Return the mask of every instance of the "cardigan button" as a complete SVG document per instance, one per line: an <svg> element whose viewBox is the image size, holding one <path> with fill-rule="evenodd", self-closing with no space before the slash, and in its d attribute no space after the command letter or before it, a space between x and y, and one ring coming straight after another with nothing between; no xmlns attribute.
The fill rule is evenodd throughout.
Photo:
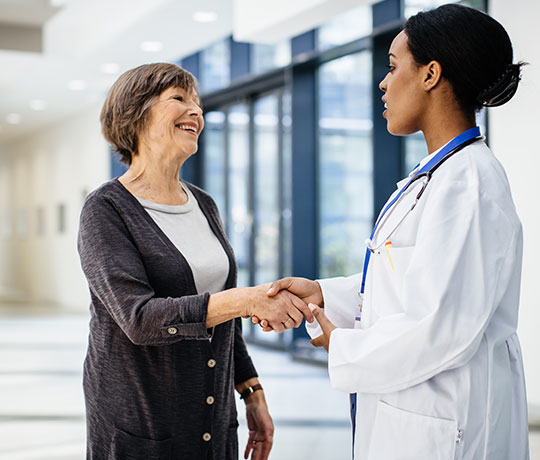
<svg viewBox="0 0 540 460"><path fill-rule="evenodd" d="M178 330L176 327L169 327L167 330L167 331L170 335L174 335L177 334Z"/></svg>
<svg viewBox="0 0 540 460"><path fill-rule="evenodd" d="M212 437L210 433L207 432L203 434L202 438L205 442L209 442L210 441Z"/></svg>
<svg viewBox="0 0 540 460"><path fill-rule="evenodd" d="M213 368L215 367L217 363L215 362L217 361L211 358L207 362L207 364L209 368Z"/></svg>
<svg viewBox="0 0 540 460"><path fill-rule="evenodd" d="M208 396L206 399L206 401L207 405L211 405L215 402L215 398L212 396Z"/></svg>

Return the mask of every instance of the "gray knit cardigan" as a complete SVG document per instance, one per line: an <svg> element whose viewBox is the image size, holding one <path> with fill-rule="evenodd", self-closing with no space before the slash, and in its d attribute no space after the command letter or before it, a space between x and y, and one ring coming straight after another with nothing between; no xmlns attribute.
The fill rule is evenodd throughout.
<svg viewBox="0 0 540 460"><path fill-rule="evenodd" d="M165 235L135 198L116 179L104 184L87 197L81 214L78 245L82 267L90 287L91 309L89 344L84 367L84 387L87 423L87 458L91 460L238 460L237 416L233 386L257 375L242 338L240 319L229 321L210 330L205 327L209 293L197 293L191 269L183 256ZM226 289L235 287L237 270L232 250L224 233L215 203L207 193L188 183L213 231L228 255L230 266Z"/></svg>

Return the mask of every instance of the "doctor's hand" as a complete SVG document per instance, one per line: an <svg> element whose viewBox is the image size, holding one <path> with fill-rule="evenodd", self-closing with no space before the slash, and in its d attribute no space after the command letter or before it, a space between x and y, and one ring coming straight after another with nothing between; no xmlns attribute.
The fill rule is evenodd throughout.
<svg viewBox="0 0 540 460"><path fill-rule="evenodd" d="M247 316L256 318L255 323L264 321L267 330L271 330L280 333L287 329L300 326L304 317L311 323L313 320L313 315L305 302L297 296L286 290L282 291L271 297L266 294L271 285L267 284L251 288L247 288L251 294L251 298L248 303Z"/></svg>
<svg viewBox="0 0 540 460"><path fill-rule="evenodd" d="M291 277L287 277L273 282L267 292L267 297L273 297L284 291L288 291L298 297L305 303L314 303L318 305L323 305L324 301L319 283L305 278ZM251 321L255 324L259 323L264 331L271 331L272 329L268 322L256 316L253 316ZM312 321L312 316L311 315L304 315L307 321L311 323Z"/></svg>
<svg viewBox="0 0 540 460"><path fill-rule="evenodd" d="M329 344L331 333L337 328L326 316L321 308L311 303L308 306L312 312L320 326L323 331L323 334L310 341L311 344L316 347L323 347L328 352L329 348Z"/></svg>
<svg viewBox="0 0 540 460"><path fill-rule="evenodd" d="M287 277L273 282L267 292L267 295L271 298L283 290L287 290L303 300L306 304L313 303L322 306L324 303L321 287L317 281L313 281L305 278L293 277Z"/></svg>

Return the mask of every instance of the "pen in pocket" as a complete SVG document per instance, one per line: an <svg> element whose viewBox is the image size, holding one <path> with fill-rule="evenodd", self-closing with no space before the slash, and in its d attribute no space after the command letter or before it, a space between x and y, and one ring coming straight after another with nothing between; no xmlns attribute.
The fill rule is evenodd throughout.
<svg viewBox="0 0 540 460"><path fill-rule="evenodd" d="M395 268L391 257L390 250L392 248L392 244L391 241L387 241L385 244L386 252L387 252L390 263L393 270L395 270Z"/></svg>

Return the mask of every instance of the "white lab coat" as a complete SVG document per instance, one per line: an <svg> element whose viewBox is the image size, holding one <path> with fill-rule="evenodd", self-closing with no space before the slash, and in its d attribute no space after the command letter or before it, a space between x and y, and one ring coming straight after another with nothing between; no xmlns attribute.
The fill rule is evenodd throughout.
<svg viewBox="0 0 540 460"><path fill-rule="evenodd" d="M416 207L391 236L390 260L384 245L372 255L368 270L361 320L357 322L361 273L350 277L320 280L326 315L339 328L332 332L329 349L329 374L333 388L348 393L358 393L354 460L522 460L529 459L526 398L521 350L516 333L522 260L522 228L515 210L505 172L484 142L476 142L451 157L437 170ZM380 229L379 237L384 239L410 206L421 186L419 180L403 197ZM307 327L311 336L316 338L321 332L316 323ZM396 192L404 186L407 179L398 183Z"/></svg>

